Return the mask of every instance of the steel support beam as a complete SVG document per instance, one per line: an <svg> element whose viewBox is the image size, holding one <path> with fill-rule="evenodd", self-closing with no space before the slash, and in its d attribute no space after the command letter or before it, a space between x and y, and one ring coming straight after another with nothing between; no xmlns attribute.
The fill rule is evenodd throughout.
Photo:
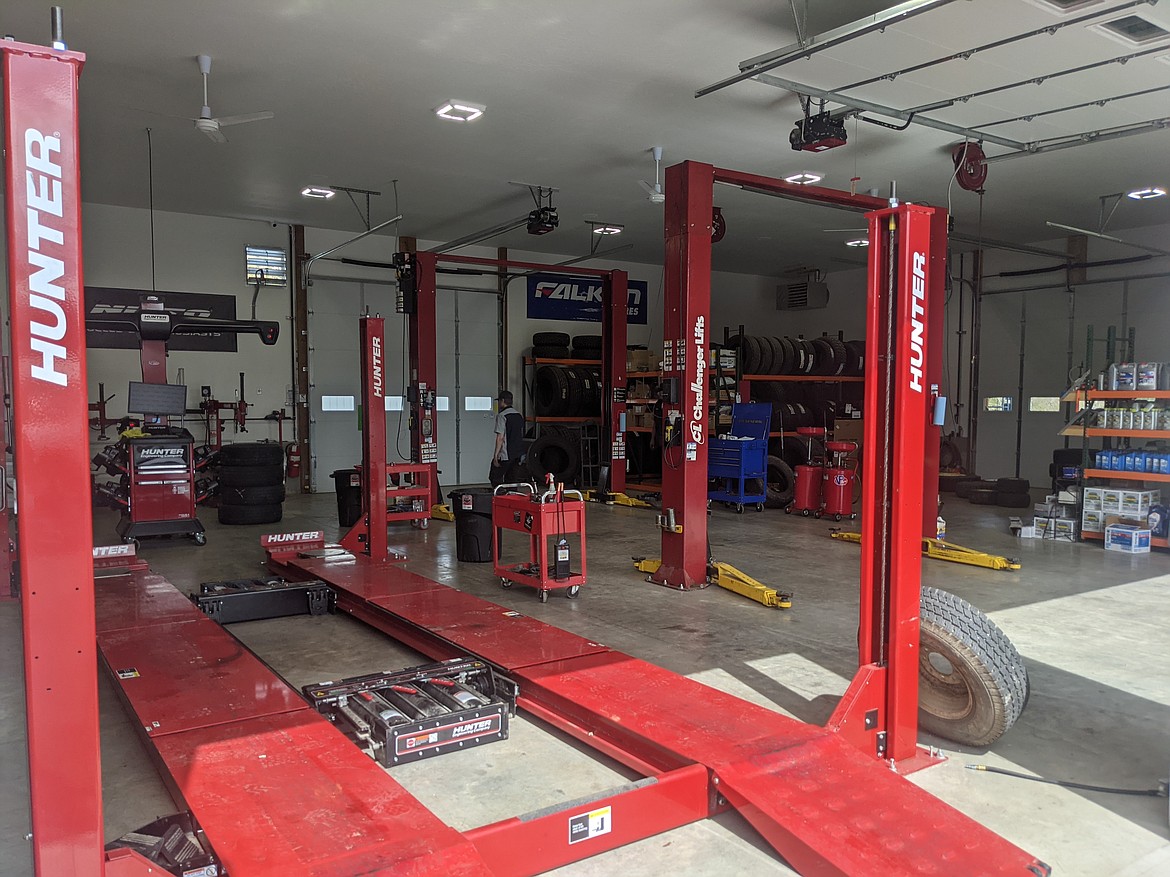
<svg viewBox="0 0 1170 877"><path fill-rule="evenodd" d="M779 67L798 59L809 58L822 51L848 42L866 34L878 31L921 14L946 5L954 0L909 0L869 17L858 20L795 44L741 62L739 66L741 72L695 92L697 98Z"/></svg>
<svg viewBox="0 0 1170 877"><path fill-rule="evenodd" d="M296 267L292 280L293 306L292 310L293 324L294 400L295 437L300 449L301 469L299 483L300 493L311 493L313 488L314 463L311 454L310 370L310 355L308 289L306 282L307 271L302 268L308 257L305 248L305 231L303 225L294 225L291 230L292 250L292 264Z"/></svg>
<svg viewBox="0 0 1170 877"><path fill-rule="evenodd" d="M85 55L0 40L4 94L5 191L16 457L21 473L19 534L32 841L36 877L101 877L104 868L91 517L89 489L85 329L84 320L78 130L78 82Z"/></svg>
<svg viewBox="0 0 1170 877"><path fill-rule="evenodd" d="M602 397L601 453L609 466L609 492L624 493L626 484L626 435L623 429L626 409L626 393L627 381L626 358L628 307L628 274L624 271L612 271L604 281L602 296Z"/></svg>
<svg viewBox="0 0 1170 877"><path fill-rule="evenodd" d="M409 312L409 354L408 401L410 405L410 426L412 462L432 464L432 489L431 504L441 503L438 474L438 442L436 409L437 387L437 347L436 280L437 254L430 252L416 253L416 291L413 300L413 312Z"/></svg>
<svg viewBox="0 0 1170 877"><path fill-rule="evenodd" d="M707 365L710 326L711 232L715 167L690 161L666 169L663 359L663 379L671 389L665 408L666 421L675 425L672 440L664 443L662 509L672 511L676 529L663 527L661 565L649 578L657 583L682 590L705 586L708 556L706 515L708 446Z"/></svg>
<svg viewBox="0 0 1170 877"><path fill-rule="evenodd" d="M831 90L821 89L766 73L762 73L755 77L760 82L798 94L841 104L852 109L870 112L932 128L974 141L991 143L1016 150L1026 150L1028 145L1024 142L957 125L922 115L918 111L897 109L858 98L841 95Z"/></svg>

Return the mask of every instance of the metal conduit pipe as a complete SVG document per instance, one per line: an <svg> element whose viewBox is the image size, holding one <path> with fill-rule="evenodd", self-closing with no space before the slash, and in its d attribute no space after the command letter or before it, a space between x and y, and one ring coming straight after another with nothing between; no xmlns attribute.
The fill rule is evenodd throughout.
<svg viewBox="0 0 1170 877"><path fill-rule="evenodd" d="M1078 282L1076 286L1095 285L1113 283L1124 283L1137 280L1163 279L1170 278L1170 271L1134 275L1089 279ZM988 290L983 290L981 296L1049 290L1068 288L1066 283L1058 283Z"/></svg>

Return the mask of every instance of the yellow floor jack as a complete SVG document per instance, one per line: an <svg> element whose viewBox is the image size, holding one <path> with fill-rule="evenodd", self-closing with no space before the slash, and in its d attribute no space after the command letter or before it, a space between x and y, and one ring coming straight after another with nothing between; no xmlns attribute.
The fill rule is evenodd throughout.
<svg viewBox="0 0 1170 877"><path fill-rule="evenodd" d="M434 503L431 508L431 518L437 520L443 520L449 522L454 522L454 516L448 505L444 503Z"/></svg>
<svg viewBox="0 0 1170 877"><path fill-rule="evenodd" d="M636 497L630 496L624 493L612 493L599 490L589 490L584 493L586 501L615 505L625 506L633 508L643 508L650 509L655 508L652 504Z"/></svg>
<svg viewBox="0 0 1170 877"><path fill-rule="evenodd" d="M995 570L1021 570L1021 564L1018 559L989 554L934 538L922 538L922 555L930 558L980 567ZM841 531L833 531L830 537L843 541L860 544L861 534L857 532Z"/></svg>
<svg viewBox="0 0 1170 877"><path fill-rule="evenodd" d="M792 594L778 591L763 584L727 563L710 560L707 567L707 580L709 584L714 584L756 601L768 608L787 609L792 607ZM661 565L661 560L634 557L634 568L647 575L653 574Z"/></svg>

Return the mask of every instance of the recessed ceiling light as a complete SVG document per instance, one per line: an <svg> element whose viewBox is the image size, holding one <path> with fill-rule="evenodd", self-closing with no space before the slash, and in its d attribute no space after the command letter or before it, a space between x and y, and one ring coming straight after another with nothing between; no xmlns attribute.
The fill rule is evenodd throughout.
<svg viewBox="0 0 1170 877"><path fill-rule="evenodd" d="M801 185L806 185L819 182L824 179L823 175L815 172L801 171L787 176L783 178L785 182Z"/></svg>
<svg viewBox="0 0 1170 877"><path fill-rule="evenodd" d="M1165 188L1156 186L1151 186L1127 192L1127 196L1132 199L1137 200L1147 200L1165 196L1167 192Z"/></svg>
<svg viewBox="0 0 1170 877"><path fill-rule="evenodd" d="M472 122L484 114L486 106L466 101L454 100L448 100L433 110L440 118L460 122Z"/></svg>
<svg viewBox="0 0 1170 877"><path fill-rule="evenodd" d="M336 192L331 188L319 186L307 186L301 190L301 195L308 198L325 199L329 199L335 196Z"/></svg>
<svg viewBox="0 0 1170 877"><path fill-rule="evenodd" d="M861 247L869 247L869 242L867 238L862 238L845 241L845 245L849 247L859 248Z"/></svg>
<svg viewBox="0 0 1170 877"><path fill-rule="evenodd" d="M624 226L605 223L590 223L593 227L593 233L600 235L615 235L619 234L624 230Z"/></svg>

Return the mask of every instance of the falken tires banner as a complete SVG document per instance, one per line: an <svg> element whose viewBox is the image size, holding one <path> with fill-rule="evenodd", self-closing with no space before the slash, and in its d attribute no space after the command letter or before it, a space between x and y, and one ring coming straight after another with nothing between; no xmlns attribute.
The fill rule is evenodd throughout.
<svg viewBox="0 0 1170 877"><path fill-rule="evenodd" d="M603 281L600 277L590 278L550 273L537 273L527 277L527 318L538 320L555 320L593 322L601 322ZM648 312L648 284L643 281L628 280L627 323L646 325Z"/></svg>

